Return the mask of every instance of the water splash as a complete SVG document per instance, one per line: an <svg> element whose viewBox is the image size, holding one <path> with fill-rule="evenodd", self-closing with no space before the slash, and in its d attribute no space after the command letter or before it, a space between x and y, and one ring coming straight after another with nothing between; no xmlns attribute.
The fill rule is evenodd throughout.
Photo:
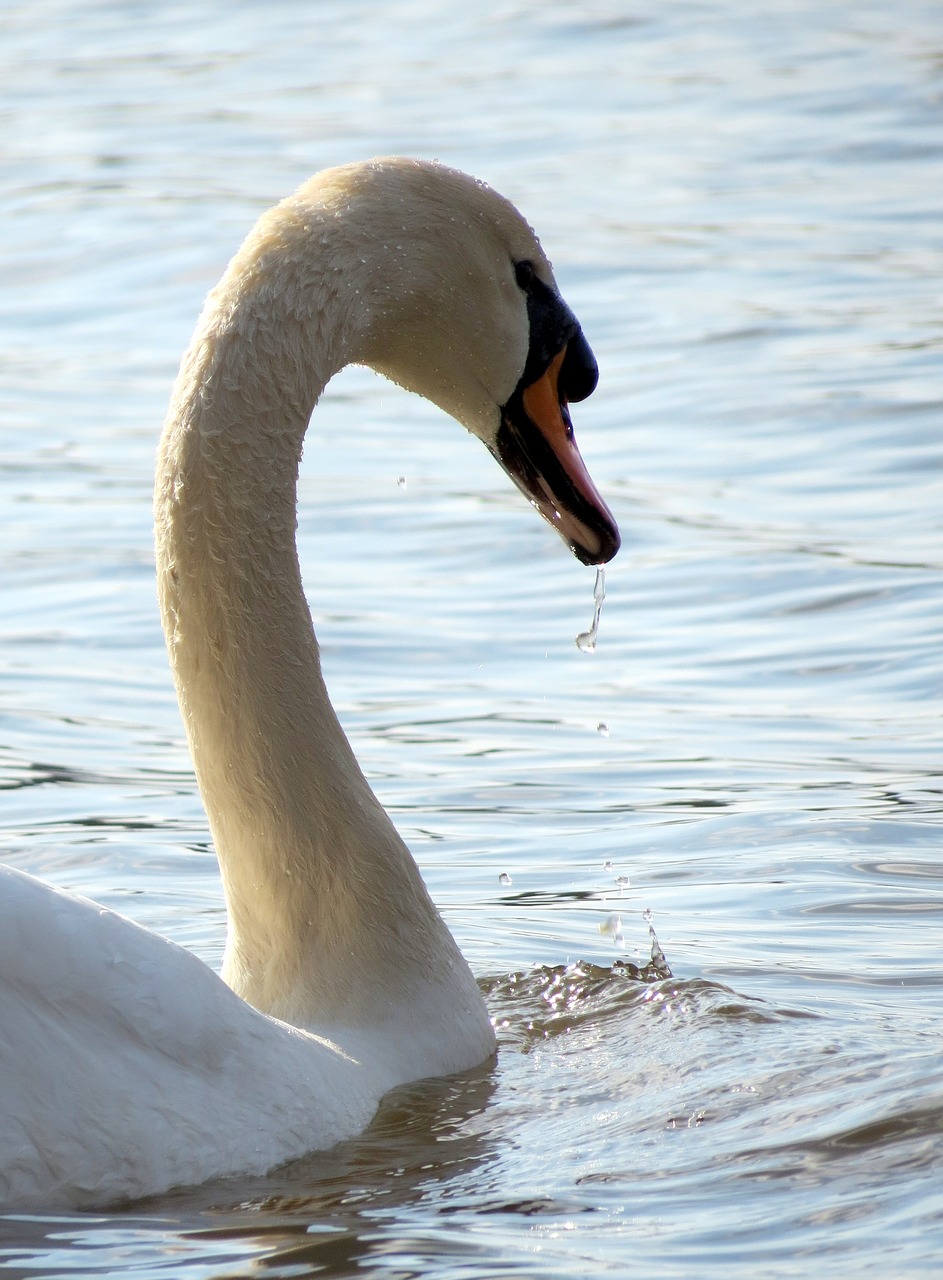
<svg viewBox="0 0 943 1280"><path fill-rule="evenodd" d="M657 970L663 969L669 973L667 962L654 930L654 914L650 908L646 908L642 916L648 925L651 944L651 953L650 966Z"/></svg>
<svg viewBox="0 0 943 1280"><path fill-rule="evenodd" d="M594 652L596 647L602 606L605 596L605 569L603 565L598 565L596 571L596 576L593 593L594 603L594 613L590 629L577 635L575 642L578 648L584 652Z"/></svg>
<svg viewBox="0 0 943 1280"><path fill-rule="evenodd" d="M637 964L621 956L608 967L584 961L559 966L542 966L500 977L483 980L480 985L488 998L493 1023L501 1044L513 1046L525 1054L551 1039L585 1027L593 1028L596 1034L609 1018L622 1018L628 1010L650 1004L660 992L659 984L671 980L672 975L662 954L660 963Z"/></svg>

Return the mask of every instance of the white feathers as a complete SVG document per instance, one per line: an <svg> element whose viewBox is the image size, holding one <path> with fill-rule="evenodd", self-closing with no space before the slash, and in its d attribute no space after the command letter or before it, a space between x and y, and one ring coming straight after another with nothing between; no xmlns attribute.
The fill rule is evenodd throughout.
<svg viewBox="0 0 943 1280"><path fill-rule="evenodd" d="M548 266L529 228L508 203L480 184L438 166L385 160L322 174L262 219L207 302L177 381L160 450L155 497L158 582L168 648L197 775L221 865L230 925L222 980L183 950L115 915L10 870L0 875L0 1203L26 1207L100 1204L234 1172L256 1172L361 1130L388 1088L412 1079L473 1067L494 1050L493 1033L475 980L433 905L413 860L366 783L326 695L294 546L296 471L307 420L326 381L347 361L368 362L449 410L487 441L498 428L501 405L522 374L528 343L526 307L514 282L513 261L523 258Z"/></svg>
<svg viewBox="0 0 943 1280"><path fill-rule="evenodd" d="M149 1194L230 1171L263 1172L285 1160L357 1132L368 1122L387 1083L334 1045L261 1014L238 997L195 956L118 915L9 868L0 868L0 1200L4 1204L24 1208L82 1206Z"/></svg>

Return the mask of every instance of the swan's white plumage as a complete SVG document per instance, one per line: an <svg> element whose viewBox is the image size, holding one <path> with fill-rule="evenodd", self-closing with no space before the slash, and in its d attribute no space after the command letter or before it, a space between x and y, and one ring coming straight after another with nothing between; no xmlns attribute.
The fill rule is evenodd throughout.
<svg viewBox="0 0 943 1280"><path fill-rule="evenodd" d="M528 311L513 266L524 258L554 291L549 265L530 229L513 207L480 183L437 165L390 159L323 173L262 218L207 301L175 386L158 456L155 507L158 588L170 659L197 776L220 862L229 917L222 981L187 952L107 911L9 869L0 876L0 1202L20 1207L100 1204L234 1172L258 1172L362 1129L385 1092L401 1082L473 1067L493 1052L494 1037L477 985L425 889L417 867L361 774L325 691L294 544L296 475L305 429L324 384L347 362L367 363L438 404L491 445L529 353Z"/></svg>
<svg viewBox="0 0 943 1280"><path fill-rule="evenodd" d="M327 1146L364 1128L389 1084L382 1074L325 1040L282 1024L250 1007L191 953L86 899L75 897L10 868L0 868L0 1103L0 1202L19 1207L78 1206L147 1195L230 1171L261 1173L316 1146Z"/></svg>

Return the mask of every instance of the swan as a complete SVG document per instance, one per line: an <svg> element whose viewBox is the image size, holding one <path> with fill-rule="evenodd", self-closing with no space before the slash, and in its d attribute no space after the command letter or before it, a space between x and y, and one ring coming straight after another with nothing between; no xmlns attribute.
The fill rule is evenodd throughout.
<svg viewBox="0 0 943 1280"><path fill-rule="evenodd" d="M592 393L598 376L594 358L532 230L511 203L479 181L434 162L387 158L324 171L262 217L208 298L175 382L158 452L155 492L156 568L162 623L190 751L220 865L229 921L221 977L188 952L113 912L8 867L0 872L0 1205L34 1209L103 1206L232 1173L257 1174L363 1130L384 1094L399 1083L471 1069L494 1053L494 1033L476 982L424 886L418 868L359 768L325 690L295 547L297 469L308 420L327 381L348 363L365 364L427 398L479 438L582 563L602 564L619 550L618 529L579 457L567 405Z"/></svg>

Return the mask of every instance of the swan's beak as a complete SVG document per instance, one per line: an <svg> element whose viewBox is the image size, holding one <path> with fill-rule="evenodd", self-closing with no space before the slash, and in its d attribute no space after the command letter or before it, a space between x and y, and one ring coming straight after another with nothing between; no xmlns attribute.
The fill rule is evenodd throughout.
<svg viewBox="0 0 943 1280"><path fill-rule="evenodd" d="M619 550L621 539L615 520L592 481L578 450L568 408L568 399L584 399L594 389L597 377L596 365L584 336L578 331L538 378L517 388L502 412L502 421L492 451L512 479L543 517L558 531L575 556L584 564L597 565L610 561Z"/></svg>

